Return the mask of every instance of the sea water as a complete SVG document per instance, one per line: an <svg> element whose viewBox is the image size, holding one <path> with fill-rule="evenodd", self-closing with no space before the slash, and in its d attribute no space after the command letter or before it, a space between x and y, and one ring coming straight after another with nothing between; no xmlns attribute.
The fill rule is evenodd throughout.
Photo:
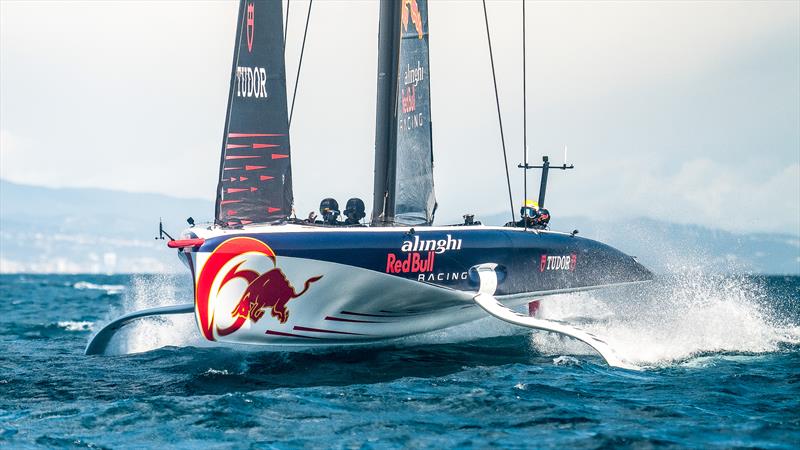
<svg viewBox="0 0 800 450"><path fill-rule="evenodd" d="M191 301L191 284L185 276L0 275L0 447L181 448L275 448L494 447L498 448L697 447L797 448L800 441L800 277L726 277L686 271L640 286L546 298L539 311L543 317L575 323L607 340L620 356L642 369L634 371L609 368L587 345L555 335L519 329L490 318L449 330L399 340L389 345L321 351L280 352L210 345L200 339L192 316L148 320L129 327L112 345L113 356L83 356L83 351L92 333L118 314L143 308Z"/></svg>

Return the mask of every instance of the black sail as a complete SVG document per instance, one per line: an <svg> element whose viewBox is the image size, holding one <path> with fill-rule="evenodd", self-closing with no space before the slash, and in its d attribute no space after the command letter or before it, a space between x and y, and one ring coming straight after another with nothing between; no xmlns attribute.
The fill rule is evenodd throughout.
<svg viewBox="0 0 800 450"><path fill-rule="evenodd" d="M375 183L373 218L374 224L424 225L432 223L436 206L433 184L433 165L429 69L428 12L426 0L382 0L381 7L379 42L378 104L377 109Z"/></svg>
<svg viewBox="0 0 800 450"><path fill-rule="evenodd" d="M224 226L234 226L283 220L290 215L293 203L283 40L282 4L280 0L242 0L240 3L224 137L222 149L215 215L217 224Z"/></svg>

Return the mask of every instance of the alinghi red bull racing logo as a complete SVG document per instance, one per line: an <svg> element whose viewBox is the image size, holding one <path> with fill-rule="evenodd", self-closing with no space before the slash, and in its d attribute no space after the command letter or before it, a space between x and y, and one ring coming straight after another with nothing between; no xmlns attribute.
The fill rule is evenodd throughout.
<svg viewBox="0 0 800 450"><path fill-rule="evenodd" d="M270 315L283 324L287 321L290 313L287 307L288 302L304 294L314 282L318 281L323 276L315 276L305 281L303 290L297 293L282 270L277 267L275 253L269 246L259 240L247 237L234 237L220 244L212 253L199 274L196 286L196 312L201 331L207 340L216 340L215 335L226 336L238 330L249 320L254 324L264 316L266 309L270 309ZM220 306L219 298L225 287L231 282L238 279L244 281L246 286L229 314L233 322L223 327L218 326L214 311ZM250 258L265 258L272 262L273 268L262 272L242 267ZM222 269L234 259L242 257L242 260L222 273Z"/></svg>

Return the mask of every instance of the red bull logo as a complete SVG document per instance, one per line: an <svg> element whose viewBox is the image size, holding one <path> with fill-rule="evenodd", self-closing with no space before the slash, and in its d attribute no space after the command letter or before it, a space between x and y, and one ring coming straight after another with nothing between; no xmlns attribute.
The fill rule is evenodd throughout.
<svg viewBox="0 0 800 450"><path fill-rule="evenodd" d="M416 0L403 0L402 7L401 5L402 11L401 20L404 31L408 31L408 23L410 18L416 29L419 39L423 39L423 23L421 14Z"/></svg>
<svg viewBox="0 0 800 450"><path fill-rule="evenodd" d="M212 253L199 274L196 286L196 311L200 328L206 339L216 340L215 335L226 336L238 330L249 320L256 324L264 315L268 308L271 316L281 323L286 323L290 314L287 303L307 292L311 284L319 280L323 276L315 276L305 281L303 290L297 293L282 270L277 267L275 253L268 245L256 239L245 237L235 237L220 244ZM237 279L245 281L246 286L231 311L230 316L233 320L230 325L222 327L218 326L214 316L217 304L212 299L217 299L228 284ZM273 268L260 273L256 270L241 268L250 258L265 258L272 262ZM246 258L222 274L222 269L236 257Z"/></svg>
<svg viewBox="0 0 800 450"><path fill-rule="evenodd" d="M433 271L435 252L429 251L426 258L423 259L420 253L408 253L405 258L399 258L393 253L388 253L387 258L386 273L410 273L429 272Z"/></svg>

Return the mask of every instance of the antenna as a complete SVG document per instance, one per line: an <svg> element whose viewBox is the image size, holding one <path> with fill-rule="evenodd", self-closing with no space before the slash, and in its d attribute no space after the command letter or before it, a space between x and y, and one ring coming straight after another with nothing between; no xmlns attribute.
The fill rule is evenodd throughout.
<svg viewBox="0 0 800 450"><path fill-rule="evenodd" d="M175 239L167 233L163 228L163 225L162 218L159 218L159 227L158 236L154 238L157 240L164 240L164 236L168 237L171 241Z"/></svg>
<svg viewBox="0 0 800 450"><path fill-rule="evenodd" d="M524 169L526 174L528 169L542 169L538 202L540 208L544 208L547 183L550 169L566 170L570 169L574 169L574 165L566 165L566 148L565 146L565 157L564 164L560 166L556 165L551 167L548 156L543 156L542 158L543 162L541 166L533 166L526 163L518 165L518 168Z"/></svg>

